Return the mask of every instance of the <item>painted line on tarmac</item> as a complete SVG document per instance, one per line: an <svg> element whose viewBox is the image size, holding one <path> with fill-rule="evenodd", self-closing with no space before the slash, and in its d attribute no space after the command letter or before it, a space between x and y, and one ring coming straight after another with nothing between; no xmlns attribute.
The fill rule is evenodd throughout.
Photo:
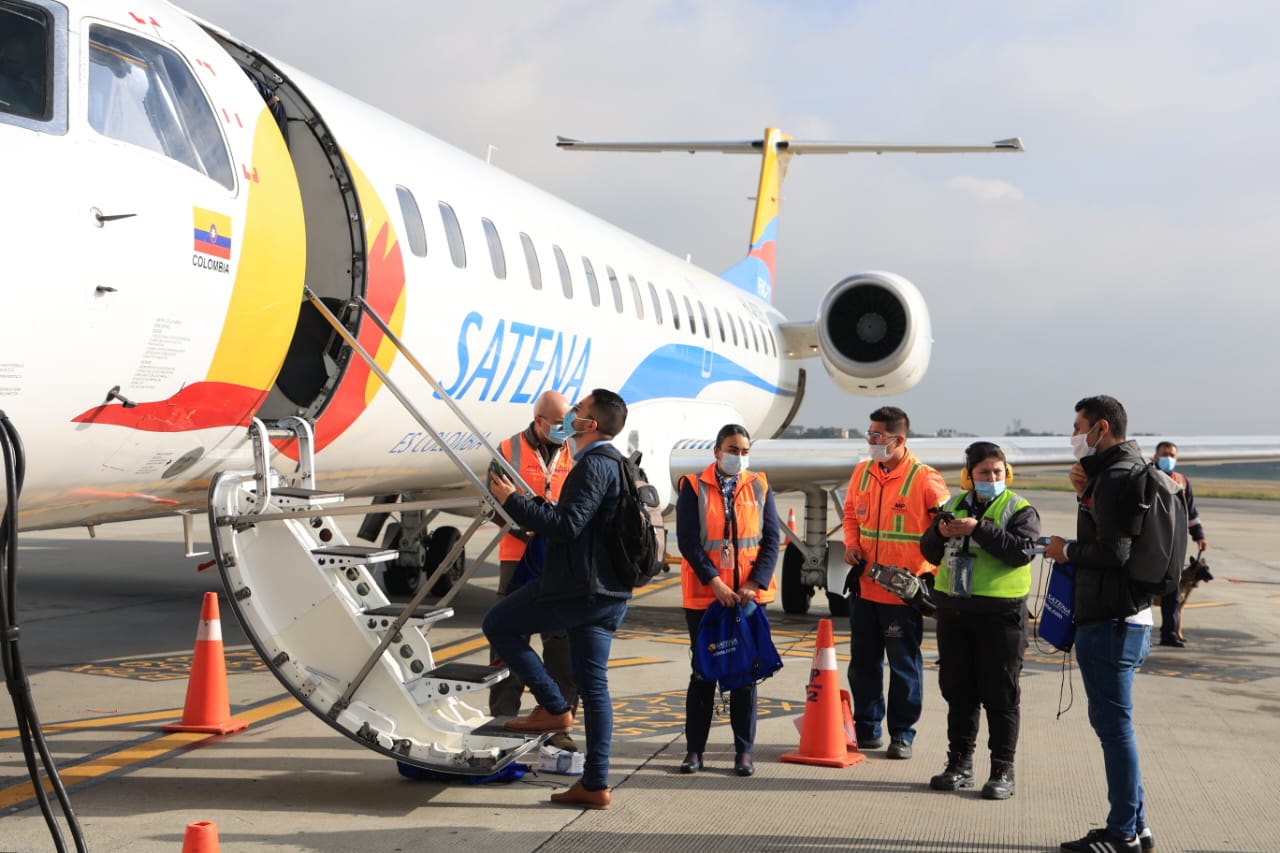
<svg viewBox="0 0 1280 853"><path fill-rule="evenodd" d="M155 734L122 748L110 750L58 767L59 776L68 790L76 790L157 764L179 753L227 739L227 735L176 732ZM103 729L136 723L179 719L182 709L174 709L69 721L41 726L46 733ZM251 724L272 721L297 714L305 709L291 694L238 710L233 716ZM35 804L36 800L30 780L0 789L0 811L11 813ZM433 656L439 663L488 647L488 642L482 633L441 647ZM680 583L679 576L654 583L635 593L632 597L644 597ZM659 659L629 658L618 660L618 664L624 666L663 662ZM17 730L2 730L0 741L18 736ZM42 777L45 792L52 792L52 782Z"/></svg>

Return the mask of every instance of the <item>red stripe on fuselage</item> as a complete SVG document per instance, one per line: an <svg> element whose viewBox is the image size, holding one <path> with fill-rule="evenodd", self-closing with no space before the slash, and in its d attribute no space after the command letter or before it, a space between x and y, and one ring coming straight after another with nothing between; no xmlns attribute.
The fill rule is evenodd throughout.
<svg viewBox="0 0 1280 853"><path fill-rule="evenodd" d="M247 426L268 392L263 390L233 384L216 382L199 382L187 386L166 400L142 403L127 408L121 404L104 405L88 410L72 419L73 423L109 424L150 432L183 432L210 428Z"/></svg>

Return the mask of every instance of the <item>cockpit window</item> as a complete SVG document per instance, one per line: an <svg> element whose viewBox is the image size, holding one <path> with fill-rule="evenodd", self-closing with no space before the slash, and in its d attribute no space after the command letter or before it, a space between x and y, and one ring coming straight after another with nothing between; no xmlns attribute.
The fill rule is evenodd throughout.
<svg viewBox="0 0 1280 853"><path fill-rule="evenodd" d="M47 120L52 116L53 102L50 70L51 22L48 15L42 10L20 3L0 2L0 112L39 121Z"/></svg>
<svg viewBox="0 0 1280 853"><path fill-rule="evenodd" d="M94 24L90 29L89 124L103 135L161 154L208 176L230 190L234 185L231 163L215 114L193 75L177 53L161 45L118 30Z"/></svg>

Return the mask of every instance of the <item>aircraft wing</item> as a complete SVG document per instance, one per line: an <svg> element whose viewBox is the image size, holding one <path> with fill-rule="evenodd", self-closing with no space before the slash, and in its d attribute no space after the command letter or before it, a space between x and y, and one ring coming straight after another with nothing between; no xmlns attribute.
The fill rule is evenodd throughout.
<svg viewBox="0 0 1280 853"><path fill-rule="evenodd" d="M844 487L855 465L867 456L865 440L857 439L774 439L753 442L751 449L751 468L767 473L772 486L779 490ZM1071 465L1074 461L1067 436L994 436L990 437L911 438L908 447L920 460L948 474L960 470L966 448L973 442L984 440L1000 444L1010 463L1017 469ZM1280 459L1280 436L1223 436L1219 437L1137 436L1144 454L1153 454L1156 442L1167 439L1177 444L1179 462L1230 462ZM686 440L678 444L672 454L672 469L676 472L699 470L710 461L713 442L709 440Z"/></svg>

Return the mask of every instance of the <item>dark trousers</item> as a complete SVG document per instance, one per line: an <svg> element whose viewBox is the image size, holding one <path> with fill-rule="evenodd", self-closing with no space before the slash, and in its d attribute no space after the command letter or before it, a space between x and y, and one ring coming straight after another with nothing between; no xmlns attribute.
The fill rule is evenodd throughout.
<svg viewBox="0 0 1280 853"><path fill-rule="evenodd" d="M882 737L881 721L885 721L890 737L913 742L916 732L914 726L921 716L923 697L923 663L920 647L923 636L923 618L918 610L908 606L888 604L857 598L850 601L851 651L848 673L851 689L856 732L859 742ZM883 683L884 662L886 658L890 669L887 703Z"/></svg>
<svg viewBox="0 0 1280 853"><path fill-rule="evenodd" d="M686 698L686 723L685 730L688 752L704 753L711 727L717 686L716 682L704 679L697 671L692 670ZM756 684L729 691L730 721L734 737L735 753L752 754L757 722L757 693ZM692 647L696 641L697 631L706 610L684 609Z"/></svg>
<svg viewBox="0 0 1280 853"><path fill-rule="evenodd" d="M948 705L948 741L951 752L970 755L974 752L980 725L980 709L985 707L989 734L988 745L993 760L1013 762L1020 728L1020 674L1027 642L1025 601L1017 599L1004 608L990 612L955 611L938 607L936 632L939 658L939 682L942 694Z"/></svg>
<svg viewBox="0 0 1280 853"><path fill-rule="evenodd" d="M1179 592L1176 587L1173 591L1161 597L1160 609L1162 617L1160 629L1160 637L1162 641L1171 641L1178 638L1180 631L1178 607L1179 597Z"/></svg>

